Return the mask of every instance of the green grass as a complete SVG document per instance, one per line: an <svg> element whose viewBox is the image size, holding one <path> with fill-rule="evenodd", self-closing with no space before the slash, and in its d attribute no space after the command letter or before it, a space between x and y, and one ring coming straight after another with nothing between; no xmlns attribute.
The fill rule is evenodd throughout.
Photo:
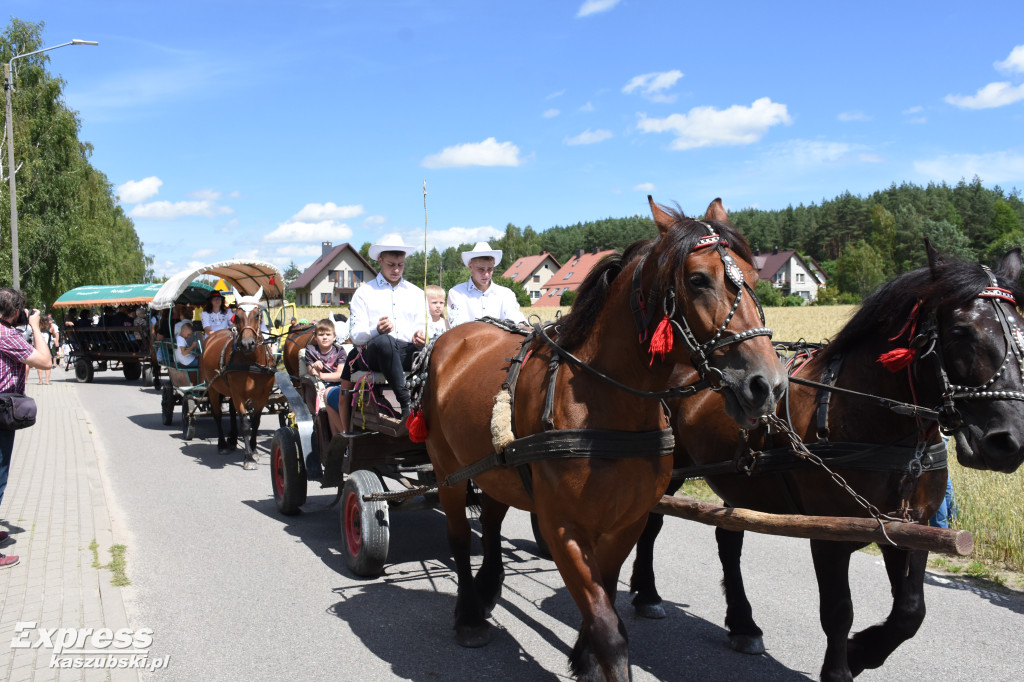
<svg viewBox="0 0 1024 682"><path fill-rule="evenodd" d="M89 546L93 556L92 567L98 569L109 569L112 573L111 585L116 586L126 586L132 584L126 574L126 561L125 557L126 549L125 545L118 544L114 545L110 548L111 560L108 564L102 566L99 562L99 545L94 538Z"/></svg>

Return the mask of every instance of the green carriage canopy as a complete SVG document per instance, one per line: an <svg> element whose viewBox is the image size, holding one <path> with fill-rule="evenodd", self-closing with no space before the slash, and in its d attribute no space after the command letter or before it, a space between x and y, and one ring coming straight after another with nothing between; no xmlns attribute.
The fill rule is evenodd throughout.
<svg viewBox="0 0 1024 682"><path fill-rule="evenodd" d="M162 285L161 283L146 283L144 284L97 285L80 286L65 293L53 304L53 308L86 307L121 305L145 305L150 303L156 295Z"/></svg>

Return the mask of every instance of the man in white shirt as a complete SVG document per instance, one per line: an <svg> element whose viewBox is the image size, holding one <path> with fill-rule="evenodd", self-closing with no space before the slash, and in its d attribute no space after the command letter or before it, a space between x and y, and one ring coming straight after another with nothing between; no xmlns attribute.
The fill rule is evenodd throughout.
<svg viewBox="0 0 1024 682"><path fill-rule="evenodd" d="M502 258L502 250L492 250L487 242L478 242L473 249L462 253L463 262L470 269L471 279L457 285L448 292L448 320L452 326L486 317L526 324L526 319L512 290L492 282L493 271Z"/></svg>
<svg viewBox="0 0 1024 682"><path fill-rule="evenodd" d="M370 368L383 373L399 401L403 423L410 410L410 396L405 381L404 370L410 370L415 352L425 344L426 303L423 290L403 278L406 255L415 248L405 245L398 236L386 238L369 248L370 260L377 260L380 271L376 278L360 285L350 302L350 336L353 343L364 347L363 356Z"/></svg>

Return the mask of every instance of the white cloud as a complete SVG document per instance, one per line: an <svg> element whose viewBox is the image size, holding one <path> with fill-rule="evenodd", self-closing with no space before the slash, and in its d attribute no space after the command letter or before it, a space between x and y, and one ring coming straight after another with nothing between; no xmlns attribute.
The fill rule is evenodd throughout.
<svg viewBox="0 0 1024 682"><path fill-rule="evenodd" d="M198 259L209 263L211 257L217 252L213 249L200 249L191 254L192 259Z"/></svg>
<svg viewBox="0 0 1024 682"><path fill-rule="evenodd" d="M661 102L674 102L675 96L664 95L663 91L673 86L684 74L677 69L665 72L656 72L634 76L622 89L623 94L629 94L636 91L648 99Z"/></svg>
<svg viewBox="0 0 1024 682"><path fill-rule="evenodd" d="M557 117L561 112L557 109L551 108L553 109L548 109L543 112L543 118L550 118Z"/></svg>
<svg viewBox="0 0 1024 682"><path fill-rule="evenodd" d="M861 111L852 111L848 112L842 112L838 114L837 119L843 122L852 122L856 121L859 122L870 121L871 119L868 115Z"/></svg>
<svg viewBox="0 0 1024 682"><path fill-rule="evenodd" d="M597 143L611 138L613 136L612 131L600 129L595 131L587 130L573 137L568 137L563 140L564 144L572 146L579 145L587 145Z"/></svg>
<svg viewBox="0 0 1024 682"><path fill-rule="evenodd" d="M383 224L388 220L384 216L376 215L372 215L364 219L364 224L368 226L375 226Z"/></svg>
<svg viewBox="0 0 1024 682"><path fill-rule="evenodd" d="M160 201L137 205L128 214L134 218L156 220L173 220L185 217L212 217L234 213L230 207L216 205L211 201L182 201L178 202Z"/></svg>
<svg viewBox="0 0 1024 682"><path fill-rule="evenodd" d="M504 142L498 143L493 136L479 143L468 143L445 148L439 153L427 157L422 161L421 165L427 168L440 168L478 166L518 166L521 162L519 158L519 148L511 142Z"/></svg>
<svg viewBox="0 0 1024 682"><path fill-rule="evenodd" d="M313 222L292 219L279 225L276 229L264 236L264 241L274 243L287 242L314 242L318 244L324 240L338 243L347 241L353 236L353 231L348 225L330 220L324 220Z"/></svg>
<svg viewBox="0 0 1024 682"><path fill-rule="evenodd" d="M218 201L221 197L221 193L210 189L201 189L189 193L189 196L194 199L204 201Z"/></svg>
<svg viewBox="0 0 1024 682"><path fill-rule="evenodd" d="M774 145L766 158L770 159L772 165L776 167L800 168L816 167L839 162L847 158L853 153L865 151L865 146L839 142L832 142L817 140L803 140L797 139Z"/></svg>
<svg viewBox="0 0 1024 682"><path fill-rule="evenodd" d="M151 176L138 181L131 180L117 187L117 194L122 203L139 203L157 194L163 183L157 176Z"/></svg>
<svg viewBox="0 0 1024 682"><path fill-rule="evenodd" d="M858 154L858 159L866 163L882 163L885 161L884 157L876 154L868 153Z"/></svg>
<svg viewBox="0 0 1024 682"><path fill-rule="evenodd" d="M545 97L545 100L549 100L554 99L560 97L566 93L565 89L557 91L551 93Z"/></svg>
<svg viewBox="0 0 1024 682"><path fill-rule="evenodd" d="M924 110L922 106L914 106L900 112L905 115L910 115L920 113Z"/></svg>
<svg viewBox="0 0 1024 682"><path fill-rule="evenodd" d="M653 183L647 182L636 185L632 188L634 191L638 191L647 193L651 193L656 191L656 187Z"/></svg>
<svg viewBox="0 0 1024 682"><path fill-rule="evenodd" d="M618 4L620 0L585 0L578 11L576 17L583 17L607 11L612 9Z"/></svg>
<svg viewBox="0 0 1024 682"><path fill-rule="evenodd" d="M313 203L307 204L296 214L290 220L299 222L312 221L345 220L356 217L364 213L363 205L351 205L339 206L330 201L323 204Z"/></svg>
<svg viewBox="0 0 1024 682"><path fill-rule="evenodd" d="M669 146L676 151L702 147L751 144L761 139L771 127L782 123L789 124L792 120L788 114L786 105L772 102L769 98L765 97L754 101L750 107L735 105L727 109L719 110L712 107L695 107L686 114L673 114L665 118L650 118L641 113L637 128L642 132L669 132L677 136Z"/></svg>
<svg viewBox="0 0 1024 682"><path fill-rule="evenodd" d="M1014 47L1007 59L999 62L994 62L994 67L998 70L1005 72L1020 72L1024 73L1024 45L1019 45Z"/></svg>
<svg viewBox="0 0 1024 682"><path fill-rule="evenodd" d="M944 155L914 163L915 170L928 180L956 183L961 179L969 179L977 175L985 182L995 184L1024 183L1024 150L1008 150L984 154L956 154Z"/></svg>
<svg viewBox="0 0 1024 682"><path fill-rule="evenodd" d="M475 243L479 241L488 241L502 237L504 232L491 226L481 226L476 228L453 227L443 230L429 230L427 240L428 248L437 248L440 252L449 247L456 246L463 243ZM423 245L423 231L406 231L400 235L407 245ZM421 246L417 251L423 250Z"/></svg>
<svg viewBox="0 0 1024 682"><path fill-rule="evenodd" d="M974 96L948 95L943 99L948 103L961 108L974 109L984 109L1004 106L1024 99L1024 84L1014 86L1008 82L995 82L982 87Z"/></svg>
<svg viewBox="0 0 1024 682"><path fill-rule="evenodd" d="M592 103L588 101L588 102L579 108L579 111L584 112L589 112L594 111L595 107Z"/></svg>

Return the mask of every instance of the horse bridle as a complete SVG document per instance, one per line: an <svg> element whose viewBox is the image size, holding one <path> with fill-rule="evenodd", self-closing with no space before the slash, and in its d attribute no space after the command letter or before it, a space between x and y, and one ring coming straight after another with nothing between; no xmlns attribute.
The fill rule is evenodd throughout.
<svg viewBox="0 0 1024 682"><path fill-rule="evenodd" d="M244 322L234 324L232 328L234 332L233 348L237 351L241 349L240 345L245 331L252 331L256 341L256 345L266 345L267 342L259 328L259 315L256 315L256 324L252 325L246 324ZM236 321L240 318L236 315ZM243 310L242 312L248 312Z"/></svg>
<svg viewBox="0 0 1024 682"><path fill-rule="evenodd" d="M721 387L722 372L710 363L710 355L716 350L760 336L772 336L772 330L765 326L764 312L753 288L746 282L742 271L726 249L728 242L723 238L707 223L697 221L708 231L708 235L698 240L691 253L714 246L722 261L727 278L738 288L730 311L711 339L703 343L699 342L685 316L677 309L675 289L670 286L662 298L659 285L655 279L645 300L652 303L660 298L662 313L685 344L701 379L709 381L714 391ZM648 330L657 312L656 305L647 311L642 288L642 270L646 259L646 255L639 260L632 276L632 290L630 296L630 303L641 344L648 341ZM740 305L744 290L748 291L757 308L762 326L750 329L722 338Z"/></svg>
<svg viewBox="0 0 1024 682"><path fill-rule="evenodd" d="M1011 359L1016 360L1024 377L1024 333L1000 305L1000 301L1005 301L1016 307L1017 303L1012 292L999 286L996 278L990 268L982 266L991 284L975 297L990 300L1000 325L1006 344L1003 359L991 378L979 385L969 386L954 384L949 379L938 338L937 326L933 313L922 333L928 334L922 357L932 354L936 357L937 372L942 389L942 406L939 410L939 424L944 432L953 432L963 427L963 420L955 404L957 400L1015 400L1024 401L1024 391L990 390L1008 369Z"/></svg>

